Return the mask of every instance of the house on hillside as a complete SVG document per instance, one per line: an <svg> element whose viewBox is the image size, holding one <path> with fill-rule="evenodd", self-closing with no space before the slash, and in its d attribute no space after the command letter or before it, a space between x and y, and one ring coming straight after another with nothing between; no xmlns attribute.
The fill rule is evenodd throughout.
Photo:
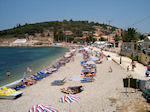
<svg viewBox="0 0 150 112"><path fill-rule="evenodd" d="M81 39L85 39L90 36L87 35L86 37L86 35L81 37L79 38Z"/></svg>
<svg viewBox="0 0 150 112"><path fill-rule="evenodd" d="M100 37L105 38L103 39L108 40L109 36L110 35L104 35Z"/></svg>
<svg viewBox="0 0 150 112"><path fill-rule="evenodd" d="M93 33L90 31L82 31L82 35L84 36L91 35Z"/></svg>
<svg viewBox="0 0 150 112"><path fill-rule="evenodd" d="M98 42L101 37L99 36L94 36L93 37L93 38L97 39Z"/></svg>
<svg viewBox="0 0 150 112"><path fill-rule="evenodd" d="M72 35L74 33L72 31L68 30L63 32L65 33L63 34L68 35Z"/></svg>
<svg viewBox="0 0 150 112"><path fill-rule="evenodd" d="M121 36L122 31L120 30L122 29L115 29L115 31L111 32L116 35L116 34L120 36Z"/></svg>
<svg viewBox="0 0 150 112"><path fill-rule="evenodd" d="M102 31L96 30L94 34L92 35L97 36L103 36L104 34Z"/></svg>
<svg viewBox="0 0 150 112"><path fill-rule="evenodd" d="M94 28L98 31L101 31L103 28L99 26L95 25L92 27Z"/></svg>
<svg viewBox="0 0 150 112"><path fill-rule="evenodd" d="M113 43L115 42L114 37L115 39L115 34L112 34L108 35L108 42Z"/></svg>

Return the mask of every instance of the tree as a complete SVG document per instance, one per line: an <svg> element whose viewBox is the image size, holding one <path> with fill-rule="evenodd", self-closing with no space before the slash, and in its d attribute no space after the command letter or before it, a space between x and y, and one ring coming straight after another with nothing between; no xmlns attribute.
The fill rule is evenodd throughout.
<svg viewBox="0 0 150 112"><path fill-rule="evenodd" d="M120 37L118 34L117 34L116 34L114 39L116 43L117 42L122 39Z"/></svg>
<svg viewBox="0 0 150 112"><path fill-rule="evenodd" d="M136 35L137 34L136 29L132 28L128 28L128 30L123 32L122 34L122 38L124 42L126 42L137 41L138 39Z"/></svg>
<svg viewBox="0 0 150 112"><path fill-rule="evenodd" d="M103 37L102 37L98 40L101 41L105 41L108 40Z"/></svg>
<svg viewBox="0 0 150 112"><path fill-rule="evenodd" d="M143 40L147 37L145 35L141 34L140 33L139 38L141 40Z"/></svg>

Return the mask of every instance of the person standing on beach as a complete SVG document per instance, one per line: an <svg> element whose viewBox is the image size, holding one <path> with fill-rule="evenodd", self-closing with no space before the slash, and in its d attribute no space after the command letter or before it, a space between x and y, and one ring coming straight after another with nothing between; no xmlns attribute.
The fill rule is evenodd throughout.
<svg viewBox="0 0 150 112"><path fill-rule="evenodd" d="M28 66L27 68L27 72L32 72L32 71Z"/></svg>
<svg viewBox="0 0 150 112"><path fill-rule="evenodd" d="M131 64L132 66L132 71L134 71L134 69L136 66L134 61L132 60Z"/></svg>
<svg viewBox="0 0 150 112"><path fill-rule="evenodd" d="M150 73L150 60L147 65L146 77L148 77Z"/></svg>
<svg viewBox="0 0 150 112"><path fill-rule="evenodd" d="M112 67L110 65L109 70L109 72L112 72Z"/></svg>
<svg viewBox="0 0 150 112"><path fill-rule="evenodd" d="M129 72L129 66L127 66L127 72Z"/></svg>

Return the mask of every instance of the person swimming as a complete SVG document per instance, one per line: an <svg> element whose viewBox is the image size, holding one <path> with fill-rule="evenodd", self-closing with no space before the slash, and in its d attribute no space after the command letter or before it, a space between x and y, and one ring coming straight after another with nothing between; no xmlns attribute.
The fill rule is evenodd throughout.
<svg viewBox="0 0 150 112"><path fill-rule="evenodd" d="M10 72L8 70L6 73L7 76L10 76Z"/></svg>

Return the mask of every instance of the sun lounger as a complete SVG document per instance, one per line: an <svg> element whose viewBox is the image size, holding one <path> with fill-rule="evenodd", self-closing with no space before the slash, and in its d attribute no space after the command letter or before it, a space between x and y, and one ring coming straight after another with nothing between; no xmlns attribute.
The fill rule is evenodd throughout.
<svg viewBox="0 0 150 112"><path fill-rule="evenodd" d="M80 91L84 91L83 90L82 86L75 86L73 87L63 88L62 87L61 92L68 94L76 94L82 92Z"/></svg>
<svg viewBox="0 0 150 112"><path fill-rule="evenodd" d="M92 77L96 75L96 73L94 72L85 72L81 74L80 77Z"/></svg>
<svg viewBox="0 0 150 112"><path fill-rule="evenodd" d="M83 78L81 81L80 79L81 83L89 82L93 82L94 81L93 77L85 77L87 78Z"/></svg>
<svg viewBox="0 0 150 112"><path fill-rule="evenodd" d="M65 78L62 80L56 80L51 83L51 85L63 85L65 82Z"/></svg>

